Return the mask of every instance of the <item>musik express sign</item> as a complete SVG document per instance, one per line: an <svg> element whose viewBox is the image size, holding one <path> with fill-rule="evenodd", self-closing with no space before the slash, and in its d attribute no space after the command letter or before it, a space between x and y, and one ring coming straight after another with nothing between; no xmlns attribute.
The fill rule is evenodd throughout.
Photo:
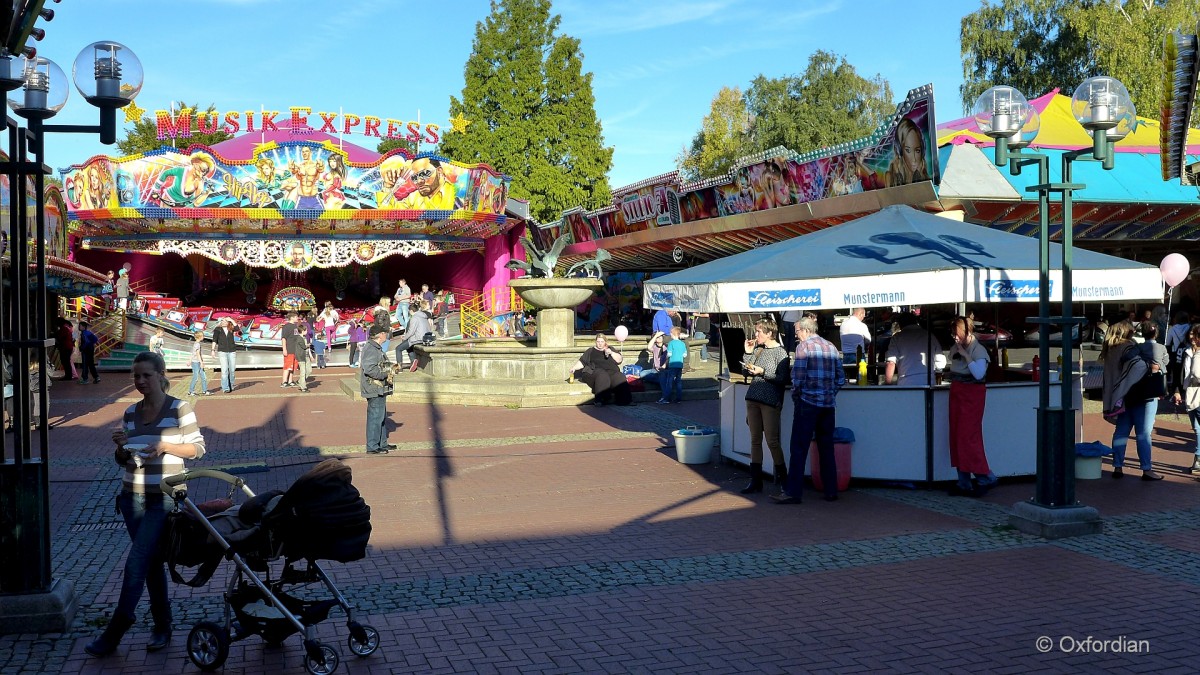
<svg viewBox="0 0 1200 675"><path fill-rule="evenodd" d="M438 144L441 126L416 120L409 121L348 113L316 112L322 126L318 128L308 123L314 111L309 107L290 107L288 116L277 120L283 113L276 110L211 112L197 112L189 107L177 111L155 110L157 139L189 138L193 132L206 133L223 132L229 134L276 131L280 130L279 124L285 124L298 135L315 132L333 134L345 134L360 133L365 136L383 139L406 140L415 143Z"/></svg>

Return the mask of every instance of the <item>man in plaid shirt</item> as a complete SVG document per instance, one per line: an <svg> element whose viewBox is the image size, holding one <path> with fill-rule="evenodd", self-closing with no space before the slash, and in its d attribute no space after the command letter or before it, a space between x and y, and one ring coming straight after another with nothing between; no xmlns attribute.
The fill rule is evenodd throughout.
<svg viewBox="0 0 1200 675"><path fill-rule="evenodd" d="M790 462L793 469L788 475L788 481L781 493L772 497L779 504L801 504L803 485L803 468L810 444L815 433L821 468L821 475L826 501L837 500L837 477L833 438L835 423L835 407L836 395L845 382L841 353L833 344L818 335L816 319L805 317L795 324L797 348L794 356L792 373L794 410L790 450Z"/></svg>

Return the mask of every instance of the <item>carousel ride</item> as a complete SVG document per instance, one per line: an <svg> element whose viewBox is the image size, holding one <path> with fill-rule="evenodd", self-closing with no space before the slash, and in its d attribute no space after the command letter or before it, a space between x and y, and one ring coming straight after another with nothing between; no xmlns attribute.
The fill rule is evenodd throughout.
<svg viewBox="0 0 1200 675"><path fill-rule="evenodd" d="M137 289L128 309L128 317L182 335L199 330L210 336L221 318L232 317L240 329L239 342L247 347L278 347L280 328L290 311L319 313L325 300L335 302L341 317L333 331L333 345L348 343L351 320L363 320L381 294L390 296L396 271L435 255L454 259L427 269L453 268L455 286L481 292L488 283L503 285L509 275L491 281L487 275L509 261L509 231L523 223L521 204L509 214L508 178L484 164L464 165L427 152L412 158L399 149L382 156L309 129L271 133L239 137L211 147L195 145L182 150L169 147L122 158L98 156L62 171L63 193L77 258L102 270L118 251ZM507 245L487 247L486 240L503 236Z"/></svg>

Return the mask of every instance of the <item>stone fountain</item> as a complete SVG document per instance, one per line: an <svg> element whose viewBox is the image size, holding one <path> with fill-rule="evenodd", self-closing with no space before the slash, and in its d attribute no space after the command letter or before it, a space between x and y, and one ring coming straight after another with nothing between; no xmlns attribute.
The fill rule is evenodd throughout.
<svg viewBox="0 0 1200 675"><path fill-rule="evenodd" d="M600 263L609 257L606 251L599 251L596 258L573 265L561 276L554 275L558 257L568 240L561 236L548 251L542 251L523 239L530 261L511 261L508 268L526 271L530 275L511 280L509 284L529 306L537 310L537 339L492 338L473 339L416 348L420 373L399 376L393 398L414 401L436 400L477 405L508 405L524 407L553 406L586 402L592 398L587 385L565 381L569 370L585 349L593 344L594 336L574 336L575 309L603 288Z"/></svg>

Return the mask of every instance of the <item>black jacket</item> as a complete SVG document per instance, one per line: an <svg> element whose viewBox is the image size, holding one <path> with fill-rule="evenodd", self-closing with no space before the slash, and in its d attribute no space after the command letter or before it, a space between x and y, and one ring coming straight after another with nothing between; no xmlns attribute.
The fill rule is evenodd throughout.
<svg viewBox="0 0 1200 675"><path fill-rule="evenodd" d="M222 352L237 352L237 347L235 340L234 331L218 328L213 333L213 342L215 343L217 351Z"/></svg>

